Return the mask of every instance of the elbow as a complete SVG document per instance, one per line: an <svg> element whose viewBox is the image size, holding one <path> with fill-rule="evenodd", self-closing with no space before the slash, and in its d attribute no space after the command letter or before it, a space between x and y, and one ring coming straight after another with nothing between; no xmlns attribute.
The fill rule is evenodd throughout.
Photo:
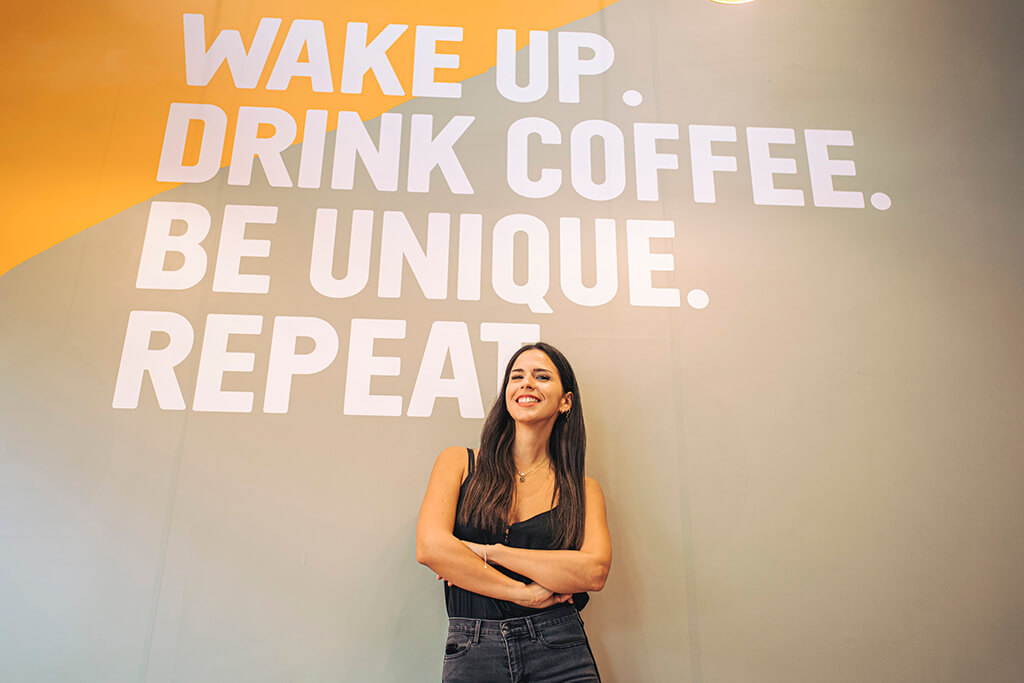
<svg viewBox="0 0 1024 683"><path fill-rule="evenodd" d="M426 566L430 565L432 555L431 552L430 545L422 540L418 539L416 545L416 559L418 563Z"/></svg>
<svg viewBox="0 0 1024 683"><path fill-rule="evenodd" d="M416 559L418 563L432 568L438 556L438 543L429 537L422 538L417 536L416 549Z"/></svg>
<svg viewBox="0 0 1024 683"><path fill-rule="evenodd" d="M596 562L592 569L587 588L588 592L596 592L600 591L604 588L610 568L610 563L606 562Z"/></svg>

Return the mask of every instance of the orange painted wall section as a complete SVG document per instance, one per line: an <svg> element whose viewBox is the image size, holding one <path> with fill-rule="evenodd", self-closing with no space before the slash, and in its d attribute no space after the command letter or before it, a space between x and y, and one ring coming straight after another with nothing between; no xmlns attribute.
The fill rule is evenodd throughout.
<svg viewBox="0 0 1024 683"><path fill-rule="evenodd" d="M169 105L174 102L214 103L229 114L227 140L231 140L238 105L278 107L288 111L301 124L306 109L357 110L366 121L408 100L411 96L384 96L371 73L365 78L366 90L358 95L313 92L308 78L295 78L285 92L264 89L291 20L315 18L324 22L335 89L339 86L347 22L368 22L371 37L391 22L410 26L388 53L407 94L411 86L415 25L462 26L462 43L439 43L439 50L460 54L460 68L436 73L438 80L462 81L494 66L497 28L517 29L523 46L529 30L550 30L603 9L615 0L522 0L518 2L418 2L414 0L380 0L355 8L334 2L304 0L291 3L287 16L277 2L205 2L142 4L123 0L105 5L100 13L92 5L64 1L23 4L8 9L8 20L0 31L4 67L0 87L8 104L0 113L6 140L0 185L5 215L0 227L0 275L46 249L111 216L173 186L155 180ZM236 89L224 63L206 87L188 86L185 81L182 13L202 13L206 18L207 47L222 29L238 29L247 48L262 16L284 19L256 90Z"/></svg>

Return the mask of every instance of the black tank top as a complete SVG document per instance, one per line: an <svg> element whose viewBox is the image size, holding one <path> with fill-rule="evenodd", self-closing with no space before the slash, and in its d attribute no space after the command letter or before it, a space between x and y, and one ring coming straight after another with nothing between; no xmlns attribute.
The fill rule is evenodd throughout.
<svg viewBox="0 0 1024 683"><path fill-rule="evenodd" d="M511 547L546 550L556 549L554 536L551 526L551 513L547 511L509 526L505 534L492 533L467 524L460 523L459 518L467 486L475 470L475 460L472 450L467 448L469 473L460 488L453 533L457 539L484 544L501 544ZM557 604L545 609L532 609L514 603L477 594L458 587L445 585L446 606L449 617L459 617L496 620L528 616L562 606ZM533 583L530 579L498 565L492 565L495 569L516 580L525 583ZM573 595L573 604L577 610L582 610L589 600L588 593L578 593Z"/></svg>

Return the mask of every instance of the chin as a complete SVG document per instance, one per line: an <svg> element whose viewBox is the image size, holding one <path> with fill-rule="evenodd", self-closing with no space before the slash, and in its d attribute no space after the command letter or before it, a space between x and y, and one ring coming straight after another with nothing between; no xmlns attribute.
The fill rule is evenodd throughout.
<svg viewBox="0 0 1024 683"><path fill-rule="evenodd" d="M542 423L554 418L555 415L533 413L525 414L517 414L514 412L510 412L511 415L514 421L518 423Z"/></svg>

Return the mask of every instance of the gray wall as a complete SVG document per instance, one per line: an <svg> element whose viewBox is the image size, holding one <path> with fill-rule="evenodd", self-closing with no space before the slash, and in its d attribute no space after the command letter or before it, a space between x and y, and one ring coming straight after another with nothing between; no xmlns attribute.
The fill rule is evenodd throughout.
<svg viewBox="0 0 1024 683"><path fill-rule="evenodd" d="M225 169L208 183L172 188L153 199L200 203L212 214L211 265L225 204L279 206L276 226L252 228L251 236L273 240L270 258L246 260L244 270L271 274L268 295L214 292L211 273L185 292L135 289L150 201L130 207L10 271L0 281L0 670L9 681L427 681L438 679L445 621L441 587L413 558L416 514L434 456L447 444L475 445L482 420L461 417L455 399L438 399L431 418L344 415L349 323L354 318L405 319L406 339L377 341L376 354L401 357L401 375L373 379L372 391L409 398L432 321L466 322L485 407L494 395L497 350L477 334L483 322L533 323L570 357L580 378L589 432L588 470L605 488L615 552L610 579L583 614L605 681L1010 683L1024 678L1024 509L1019 490L1024 477L1023 238L1019 218L1022 11L1017 3L760 1L733 7L703 1L622 0L564 28L603 34L616 47L613 67L585 81L580 104L506 102L495 90L493 69L464 82L460 100L414 99L392 110L404 114L477 117L456 148L476 193L454 196L435 172L431 194L375 191L361 170L354 190L271 188L258 168L250 186L227 185ZM163 410L146 378L136 410L110 407L131 310L177 312L195 329L195 348L175 371L190 407L208 313L264 315L262 334L232 337L230 350L255 354L253 371L225 374L224 389L255 393L251 414ZM505 130L525 115L549 118L563 134L585 118L611 121L626 133L627 190L610 201L589 201L566 187L547 199L518 198L505 181ZM449 298L426 300L407 267L399 300L376 296L381 211L405 211L421 241L430 210L453 214ZM513 212L543 219L551 235L551 315L502 300L490 287L491 228ZM376 211L369 286L351 299L327 299L308 286L314 210L339 208L342 237L352 208ZM273 319L282 315L319 317L333 325L341 342L336 360L322 372L295 378L287 414L265 414L263 402ZM616 219L619 290L609 303L592 309L574 304L559 290L558 218L584 220L584 282L594 282L592 220ZM674 255L674 270L654 275L654 285L681 291L680 307L630 306L625 223L629 219L672 220L676 237L652 241L653 249ZM856 177L835 179L836 189L864 192L864 209L813 205L805 129L851 130L856 144L831 155L856 161ZM805 207L754 204L746 127L793 128L796 144L771 146L773 156L795 158L796 174L775 176L776 187L804 190ZM630 127L637 121L679 124L680 140L658 142L658 151L678 154L679 171L660 171L661 201L636 200ZM716 173L717 202L693 201L688 125L734 126L739 141L714 143L715 154L736 156L737 172ZM483 214L483 286L480 301L456 300L457 215ZM534 164L569 169L567 148L535 146ZM685 294L698 287L710 295L707 309L689 307ZM893 200L884 212L867 201L877 191ZM645 97L636 109L622 103L628 88ZM302 146L284 155L294 173ZM525 247L512 254L523 279Z"/></svg>

